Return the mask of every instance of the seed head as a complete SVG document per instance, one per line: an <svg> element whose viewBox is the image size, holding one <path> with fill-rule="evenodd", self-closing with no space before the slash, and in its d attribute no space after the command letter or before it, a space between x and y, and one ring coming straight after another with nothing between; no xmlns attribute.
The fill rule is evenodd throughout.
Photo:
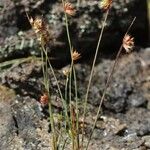
<svg viewBox="0 0 150 150"><path fill-rule="evenodd" d="M32 27L36 34L37 34L43 31L43 29L44 31L46 27L44 21L41 17L36 17L34 20L31 16L31 18L29 18L29 21Z"/></svg>
<svg viewBox="0 0 150 150"><path fill-rule="evenodd" d="M131 52L134 46L134 38L127 34L126 34L123 39L123 47L127 53Z"/></svg>
<svg viewBox="0 0 150 150"><path fill-rule="evenodd" d="M66 76L68 76L70 72L70 68L66 68L68 69L63 69L63 74Z"/></svg>
<svg viewBox="0 0 150 150"><path fill-rule="evenodd" d="M78 60L81 56L75 49L72 54L72 60L74 61Z"/></svg>
<svg viewBox="0 0 150 150"><path fill-rule="evenodd" d="M71 16L74 16L76 13L76 11L74 7L71 3L67 2L65 2L64 7L64 9L65 13Z"/></svg>
<svg viewBox="0 0 150 150"><path fill-rule="evenodd" d="M100 4L100 6L103 10L107 10L111 7L112 1L113 0L102 0Z"/></svg>
<svg viewBox="0 0 150 150"><path fill-rule="evenodd" d="M38 39L41 45L45 45L48 44L51 39L50 40L50 36L48 30L42 30L44 31L40 33Z"/></svg>
<svg viewBox="0 0 150 150"><path fill-rule="evenodd" d="M28 13L27 16L31 25L33 29L37 35L38 39L40 43L40 44L44 45L48 43L50 40L50 36L47 25L46 24L43 18L41 17L35 17L35 19L33 19L33 18L28 16Z"/></svg>
<svg viewBox="0 0 150 150"><path fill-rule="evenodd" d="M43 107L47 105L48 103L48 96L45 92L40 98L40 102Z"/></svg>

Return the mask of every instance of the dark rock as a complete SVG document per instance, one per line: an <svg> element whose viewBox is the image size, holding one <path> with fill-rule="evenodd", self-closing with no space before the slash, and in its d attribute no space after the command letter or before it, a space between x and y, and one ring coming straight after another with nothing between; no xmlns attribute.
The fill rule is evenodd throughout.
<svg viewBox="0 0 150 150"><path fill-rule="evenodd" d="M6 59L14 58L15 56L20 57L37 54L37 49L39 49L36 42L31 41L36 38L35 34L34 36L29 35L27 30L31 28L31 27L25 13L26 10L32 16L40 15L44 14L44 18L49 22L51 31L55 42L50 44L53 50L51 54L52 56L61 58L60 59L66 60L67 56L69 58L68 44L67 39L66 31L64 22L64 16L61 1L53 1L41 0L37 2L33 0L29 2L25 0L17 1L13 2L9 0L3 0L1 6L2 4L2 9L0 18L0 22L2 25L0 29L1 40L1 59L0 61L4 61ZM146 44L146 38L144 40L140 37L147 37L147 33L148 28L146 25L147 21L146 6L146 1L135 0L129 1L115 1L113 2L113 6L110 13L105 32L103 36L103 40L101 44L101 48L104 49L105 47L105 52L109 53L109 54L116 50L122 40L122 37L134 16L138 16L137 20L133 27L132 32L135 37L137 43ZM91 1L86 2L82 2L77 9L77 13L75 17L69 17L69 25L71 37L73 44L74 48L78 49L82 53L83 59L89 52L93 52L95 50L100 30L102 26L102 21L104 17L104 13L99 7L99 1L95 0L94 2L90 0ZM20 40L20 37L18 34L22 30L26 32ZM14 40L16 44L11 44ZM73 1L73 4L76 5L76 2ZM137 4L139 7L137 12ZM21 50L18 53L17 49ZM109 51L111 47L111 52ZM13 35L13 38L10 37Z"/></svg>
<svg viewBox="0 0 150 150"><path fill-rule="evenodd" d="M35 38L37 38L33 36L33 33L29 32L20 32L16 33L16 35L13 35L5 38L5 39L0 45L0 50L1 48L0 54L1 54L0 58L0 62L1 62L12 59L13 58L15 58L26 57L30 55L34 55L39 56L40 54L40 47L36 39L35 41ZM35 50L36 48L36 52Z"/></svg>
<svg viewBox="0 0 150 150"><path fill-rule="evenodd" d="M1 3L0 19L1 28L0 29L0 37L3 37L4 38L9 36L12 35L16 34L18 30L17 25L17 18L15 4L13 1L9 0L2 0Z"/></svg>
<svg viewBox="0 0 150 150"><path fill-rule="evenodd" d="M29 142L30 144L30 141L33 137L33 140L36 136L36 132L35 129L40 126L39 125L40 119L42 118L42 114L40 108L40 106L35 99L32 99L28 97L26 97L23 99L19 97L18 96L16 102L12 105L14 118L15 118L17 126L17 131L20 137L24 139L27 143ZM26 105L23 104L25 103Z"/></svg>
<svg viewBox="0 0 150 150"><path fill-rule="evenodd" d="M20 94L25 96L29 96L30 95L31 97L38 98L39 94L41 94L42 84L38 84L41 83L40 79L39 79L42 75L41 68L41 64L40 62L36 62L36 65L33 61L31 64L27 63L19 63L19 67L18 64L18 62L16 62L17 67L15 67L15 66L9 69L4 71L1 77L1 82L5 85L12 88L16 91L16 93L20 95ZM32 62L32 57L31 60ZM36 79L35 77L36 75Z"/></svg>
<svg viewBox="0 0 150 150"><path fill-rule="evenodd" d="M147 99L146 99L142 89L143 88L138 85L143 82L144 76L140 76L143 71L143 67L139 58L141 56L134 54L127 57L125 57L119 60L119 64L116 68L115 72L107 90L104 102L103 104L106 109L116 112L122 112L130 108L131 107L147 107ZM114 62L107 60L108 61L103 61L98 65L96 66L94 76L92 81L92 85L95 86L97 92L96 93L98 94L94 94L93 87L90 90L89 100L92 104L96 103L97 106L99 102L100 104L100 98L98 98L102 95L104 88L105 90L105 84L111 68ZM89 78L90 77L87 77L87 82ZM90 100L92 99L92 96L94 100Z"/></svg>
<svg viewBox="0 0 150 150"><path fill-rule="evenodd" d="M127 102L133 106L131 107L138 107L143 106L147 106L147 100L141 95L143 94L138 93L136 94L134 94L129 97L129 102Z"/></svg>
<svg viewBox="0 0 150 150"><path fill-rule="evenodd" d="M131 130L139 136L149 135L150 131L150 126L149 111L147 113L147 110L142 108L137 108L139 109L130 109L126 114L124 118L125 119L123 120L128 122L128 126L129 130ZM136 117L133 115L136 114Z"/></svg>
<svg viewBox="0 0 150 150"><path fill-rule="evenodd" d="M5 149L10 146L9 145L8 143L11 142L16 134L16 130L17 130L15 125L15 121L14 121L10 105L4 102L0 102L0 140L1 138L0 145L1 149Z"/></svg>

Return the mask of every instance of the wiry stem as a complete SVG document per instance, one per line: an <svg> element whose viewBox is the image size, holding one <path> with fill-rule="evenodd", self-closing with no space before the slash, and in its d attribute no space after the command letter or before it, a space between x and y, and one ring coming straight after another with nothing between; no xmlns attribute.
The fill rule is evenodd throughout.
<svg viewBox="0 0 150 150"><path fill-rule="evenodd" d="M67 34L68 41L69 45L70 54L71 60L72 60L72 57L71 58L72 53L72 47L70 35L69 31L68 18L66 13L64 10L65 18L65 23ZM69 83L69 102L71 102L71 85L72 71L72 63L71 64L71 65L69 77L70 78ZM64 0L62 0L63 7L63 9L65 4ZM72 61L70 61L72 62L74 62Z"/></svg>
<svg viewBox="0 0 150 150"><path fill-rule="evenodd" d="M70 73L69 76L70 80L69 85L69 101L71 105L71 92L72 94L71 88L72 82L71 84L72 80L71 81L72 77L72 69L73 71L74 78L75 82L74 80L75 84L75 88L76 100L76 109L78 109L77 104L77 96L76 92L77 94L77 89L76 76L75 72L73 59L72 56L72 49L73 51L72 46L70 35L68 22L68 18L66 13L64 10L65 18L65 22L67 34L70 51L71 61ZM64 0L62 0L63 8L64 6ZM74 139L72 139L73 141L72 142L74 143ZM78 118L78 115L77 116Z"/></svg>
<svg viewBox="0 0 150 150"><path fill-rule="evenodd" d="M53 117L52 106L50 96L49 85L48 72L48 68L47 64L48 60L47 52L43 44L42 46L41 44L43 52L42 53L44 52L46 57L45 60L46 66L45 70L43 65L44 82L45 88L48 95L49 102L48 100L49 109L50 121L53 135L52 133L52 135L53 139L52 137L53 143L52 141L53 146L52 149L55 150L57 149L57 147L56 134L55 129L54 118ZM43 53L42 56L43 57ZM43 58L41 59L43 60ZM44 64L44 61L43 62Z"/></svg>
<svg viewBox="0 0 150 150"><path fill-rule="evenodd" d="M64 10L65 18L65 23L67 34L68 41L70 50L70 57L72 53L72 47L70 35L68 22L68 18L66 12ZM62 0L63 7L63 9L65 4L64 0Z"/></svg>
<svg viewBox="0 0 150 150"><path fill-rule="evenodd" d="M118 59L122 50L122 44L121 46L116 57L114 64L107 79L104 91L102 96L101 99L97 113L95 122L94 123L91 133L89 137L88 144L87 142L86 150L87 150L92 136L94 130L97 122L98 118L101 108L102 104L106 94L107 89L109 86L112 76L114 72L114 70L117 64Z"/></svg>
<svg viewBox="0 0 150 150"><path fill-rule="evenodd" d="M70 69L69 80L70 78L69 83L69 100L70 110L70 114L71 114L72 110L71 106L72 107L71 105L72 95L71 96L72 92L72 88L71 90L72 86L71 87L72 83L72 72L73 64L73 60L71 63ZM73 120L72 115L70 115L70 118L71 122L70 121L71 126L72 140L72 149L74 150L75 144L74 145L74 140L73 127Z"/></svg>
<svg viewBox="0 0 150 150"><path fill-rule="evenodd" d="M43 72L43 78L44 78L44 85L46 81L45 81L46 80L46 77L45 77L45 68L44 68L44 55L43 55L43 51L41 50L41 57L42 57L42 72ZM45 85L44 86L45 86Z"/></svg>
<svg viewBox="0 0 150 150"><path fill-rule="evenodd" d="M106 13L102 27L99 38L98 43L97 45L95 54L92 66L90 77L88 84L85 98L84 105L83 120L82 136L82 144L83 146L84 136L84 134L83 136L84 132L84 125L86 112L87 104L88 97L91 83L93 75L95 65L98 53L99 48L101 41L102 37L106 22L109 12L109 8Z"/></svg>
<svg viewBox="0 0 150 150"><path fill-rule="evenodd" d="M67 111L67 106L66 102L63 97L59 84L56 76L52 66L49 59L47 60L49 65L54 78L56 82L57 86L60 96L61 100L62 100L65 111L65 117L68 123L69 119ZM45 55L48 57L46 51L44 50Z"/></svg>
<svg viewBox="0 0 150 150"><path fill-rule="evenodd" d="M77 134L76 132L77 138L76 136L77 140L76 143L77 141L77 145L76 145L78 150L79 146L79 118L78 105L78 97L77 88L77 84L76 80L77 82L76 75L75 68L73 65L73 72L75 80L74 78L75 91L75 95L76 105L76 130Z"/></svg>
<svg viewBox="0 0 150 150"><path fill-rule="evenodd" d="M102 105L105 97L106 93L111 81L113 75L119 59L119 57L122 51L123 47L123 45L121 45L118 52L116 57L115 60L114 64L113 65L107 78L107 79L104 91L102 96L100 102L97 113L95 121L93 126L92 131L89 137L88 144L87 142L86 150L87 150L90 143L91 138L93 133L98 119ZM128 33L134 22L136 18L135 16L131 23L126 32L125 35L128 34Z"/></svg>

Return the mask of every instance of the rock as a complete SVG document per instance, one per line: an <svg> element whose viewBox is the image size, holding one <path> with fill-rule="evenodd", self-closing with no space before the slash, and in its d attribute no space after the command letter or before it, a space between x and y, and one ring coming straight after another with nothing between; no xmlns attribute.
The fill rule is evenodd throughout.
<svg viewBox="0 0 150 150"><path fill-rule="evenodd" d="M144 145L148 148L150 148L150 136L143 136L142 138L144 141Z"/></svg>
<svg viewBox="0 0 150 150"><path fill-rule="evenodd" d="M0 21L1 26L0 29L0 48L1 52L0 53L1 57L0 58L0 62L10 59L14 58L23 57L33 54L37 53L39 52L34 50L38 48L36 47L39 47L32 37L28 32L25 32L25 34L20 34L21 32L30 28L30 26L28 20L26 16L25 11L29 11L29 9L33 11L40 8L44 3L44 0L41 0L37 2L33 0L29 1L23 0L20 1L2 0L0 6L1 4ZM34 34L35 38L37 37ZM32 46L32 51L31 49Z"/></svg>
<svg viewBox="0 0 150 150"><path fill-rule="evenodd" d="M31 31L29 32L19 32L14 35L12 35L8 37L5 38L5 39L0 46L1 51L0 52L1 56L0 57L0 62L1 62L14 58L16 59L17 58L23 57L31 55L34 55L39 56L40 54L40 47L37 41L33 35L32 35ZM36 52L35 50L36 48Z"/></svg>
<svg viewBox="0 0 150 150"><path fill-rule="evenodd" d="M1 137L0 146L3 150L4 149L8 147L8 143L11 142L16 134L17 128L16 130L15 122L13 118L13 117L10 105L8 105L8 104L4 102L0 102L0 139Z"/></svg>
<svg viewBox="0 0 150 150"><path fill-rule="evenodd" d="M143 67L139 59L139 58L145 60L145 56L139 56L143 53L141 52L140 54L134 53L130 55L126 56L119 60L119 63L114 73L109 86L107 90L103 104L104 107L110 111L117 112L121 112L125 111L131 107L147 107L147 102L148 100L143 92L143 88L146 89L140 85L143 84L143 79L144 81L147 75L148 77L148 73L143 73L147 71L142 69L144 68ZM93 104L96 103L97 106L100 102L100 98L105 88L105 84L111 68L114 62L109 60L102 60L100 64L98 64L95 68L94 76L93 77L91 86L95 86L90 89L89 101ZM97 94L93 91L94 87L98 90L95 90ZM88 83L89 77L86 78L86 79ZM147 89L146 91L145 89L145 93L148 93ZM92 97L94 97L93 100L92 99L91 101Z"/></svg>
<svg viewBox="0 0 150 150"><path fill-rule="evenodd" d="M142 51L133 53L129 55L122 55L119 60L119 64L116 69L109 87L106 93L106 96L102 106L101 113L98 118L98 120L89 149L111 149L122 150L127 149L144 150L145 146L142 137L150 135L150 113L147 107L147 101L149 100L147 96L149 92L148 88L149 66L143 67L140 59L144 60L147 65L149 52L144 50ZM9 150L20 149L18 150L31 149L43 149L47 150L52 149L50 142L52 141L48 114L49 115L47 107L41 108L39 102L39 98L43 93L41 61L38 59L34 59L30 57L30 59L19 59L19 62L15 60L13 64L9 64L1 69L0 80L1 85L0 88L0 96L3 100L0 101L2 114L2 119L6 119L5 123L4 132L0 132L6 134L10 130L12 131L7 134L11 140L10 144L8 146L8 139L6 136L3 140L3 149ZM96 64L92 81L88 100L85 127L85 141L87 141L94 123L98 107L105 85L108 73L109 73L110 67L113 64L114 60L103 59L101 62ZM86 64L77 64L76 68L78 84L79 108L81 122L82 124L83 102L85 96L87 84L89 80L90 66ZM61 114L63 109L62 102L59 96L55 80L52 75L49 69L51 98L56 122L59 122L58 119L57 113ZM55 70L56 75L57 77L62 91L64 91L65 76L63 75L62 70ZM64 140L67 136L62 132L63 138ZM68 146L68 150L70 149L69 143L66 147ZM4 118L7 113L8 117ZM8 88L14 89L12 91ZM71 104L74 106L75 102Z"/></svg>
<svg viewBox="0 0 150 150"><path fill-rule="evenodd" d="M2 0L1 3L0 21L1 26L0 29L0 36L1 38L5 38L11 35L15 35L13 34L17 33L18 29L17 26L17 16L16 12L15 3L13 1L9 0Z"/></svg>
<svg viewBox="0 0 150 150"><path fill-rule="evenodd" d="M141 136L148 135L150 132L150 122L149 115L150 113L148 112L147 111L147 110L142 108L138 108L138 109L133 108L129 110L126 114L124 118L125 121L127 118L127 122L130 124L127 125L130 131L131 130L134 134L135 132L137 136ZM137 114L135 115L139 117L136 117L135 118L134 114ZM130 119L130 123L128 122Z"/></svg>
<svg viewBox="0 0 150 150"><path fill-rule="evenodd" d="M41 92L42 85L38 83L42 83L39 81L40 76L42 76L41 67L40 68L41 64L38 60L35 64L34 61L31 57L31 59L27 60L27 62L25 63L21 63L21 60L19 60L19 65L17 60L12 66L14 65L14 67L9 68L4 71L3 72L1 76L1 83L2 81L3 85L6 85L14 89L19 96L20 94L25 96L30 95L30 96L36 95L36 97L34 96L34 98L37 98L40 96L38 95L42 93ZM38 80L36 80L35 75L37 76ZM27 63L29 61L32 63ZM21 89L20 87L21 85Z"/></svg>
<svg viewBox="0 0 150 150"><path fill-rule="evenodd" d="M140 96L143 94L137 93L139 94L131 95L129 98L129 104L130 104L134 107L147 106L147 101L144 97Z"/></svg>
<svg viewBox="0 0 150 150"><path fill-rule="evenodd" d="M17 97L17 99L15 103L14 102L12 107L13 111L13 114L16 121L17 127L17 131L20 138L24 140L22 141L26 141L26 145L30 145L31 144L30 142L36 143L38 141L34 138L36 138L37 134L36 132L36 128L39 127L40 119L42 116L39 105L38 104L35 99L32 99L28 97L26 97L23 99L19 97ZM23 104L25 103L26 105ZM34 140L35 139L35 142Z"/></svg>
<svg viewBox="0 0 150 150"><path fill-rule="evenodd" d="M49 24L50 28L50 32L52 32L54 43L50 43L52 51L51 56L57 57L61 60L65 60L69 58L69 54L67 38L64 20L64 15L61 2L59 1L51 1L41 0L37 2L34 0L29 1L23 0L18 1L18 0L14 2L10 0L2 0L2 8L0 19L1 26L0 31L1 36L0 41L1 56L0 61L16 57L23 57L23 56L39 54L37 51L38 47L36 42L32 41L37 37L33 34L29 34L30 25L25 12L26 11L32 16L43 15L46 19ZM148 28L146 25L147 22L146 3L145 1L136 0L128 1L115 0L106 24L106 29L103 36L103 40L101 44L101 48L106 50L104 52L111 54L119 45L126 30L130 24L134 16L138 16L136 22L132 28L132 32L136 39L136 43L141 44L139 43L146 44L146 39L144 42L141 37L147 37L147 32ZM75 17L69 17L69 26L72 42L73 40L73 47L82 53L82 58L84 58L90 53L94 51L97 43L105 13L100 9L99 5L99 1L94 1L89 0L86 4L83 0L77 9L77 13ZM18 36L21 30L25 32L22 37ZM76 6L76 0L71 2ZM137 12L137 4L139 7ZM20 50L18 53L18 49Z"/></svg>
<svg viewBox="0 0 150 150"><path fill-rule="evenodd" d="M0 85L0 102L2 102L6 103L11 104L11 102L15 99L16 95L14 90L2 85Z"/></svg>
<svg viewBox="0 0 150 150"><path fill-rule="evenodd" d="M105 116L101 116L101 118L103 121L99 126L101 129L102 127L104 131L103 135L104 133L104 136L107 136L109 134L115 135L116 133L116 135L120 133L121 132L126 129L127 125L126 127L126 124L125 124L119 121L121 120L117 119ZM98 128L98 125L97 126Z"/></svg>

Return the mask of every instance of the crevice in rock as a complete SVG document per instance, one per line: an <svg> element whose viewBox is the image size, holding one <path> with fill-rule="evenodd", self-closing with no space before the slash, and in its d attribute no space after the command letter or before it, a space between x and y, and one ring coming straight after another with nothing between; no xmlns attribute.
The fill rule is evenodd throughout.
<svg viewBox="0 0 150 150"><path fill-rule="evenodd" d="M18 131L19 128L17 120L15 116L13 116L14 123L16 128L16 134L19 135L19 129Z"/></svg>

